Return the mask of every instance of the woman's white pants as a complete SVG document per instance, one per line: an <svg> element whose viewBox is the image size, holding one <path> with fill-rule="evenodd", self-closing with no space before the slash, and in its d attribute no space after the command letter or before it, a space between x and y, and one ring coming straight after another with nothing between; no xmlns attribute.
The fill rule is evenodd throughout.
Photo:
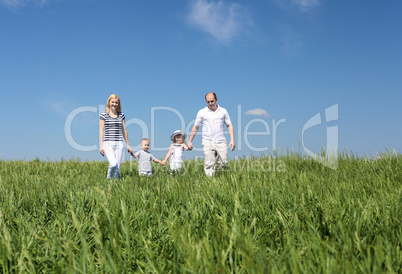
<svg viewBox="0 0 402 274"><path fill-rule="evenodd" d="M105 141L103 142L105 153L105 154L109 162L109 165L107 177L108 179L115 178L120 178L120 169L122 154L123 156L124 146L123 141Z"/></svg>

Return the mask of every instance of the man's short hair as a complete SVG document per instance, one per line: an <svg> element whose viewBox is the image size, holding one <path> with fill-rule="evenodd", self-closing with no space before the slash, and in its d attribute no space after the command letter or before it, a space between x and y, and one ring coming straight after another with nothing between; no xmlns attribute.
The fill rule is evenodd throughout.
<svg viewBox="0 0 402 274"><path fill-rule="evenodd" d="M206 96L211 93L214 95L215 100L217 100L217 97L215 93L213 92L209 92L205 95L205 99L206 101Z"/></svg>

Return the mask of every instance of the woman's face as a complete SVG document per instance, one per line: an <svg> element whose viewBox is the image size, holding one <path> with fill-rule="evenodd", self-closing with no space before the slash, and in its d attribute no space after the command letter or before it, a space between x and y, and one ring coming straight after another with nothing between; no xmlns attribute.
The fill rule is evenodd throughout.
<svg viewBox="0 0 402 274"><path fill-rule="evenodd" d="M117 109L119 104L119 101L116 97L115 99L111 99L110 102L110 108L115 110Z"/></svg>

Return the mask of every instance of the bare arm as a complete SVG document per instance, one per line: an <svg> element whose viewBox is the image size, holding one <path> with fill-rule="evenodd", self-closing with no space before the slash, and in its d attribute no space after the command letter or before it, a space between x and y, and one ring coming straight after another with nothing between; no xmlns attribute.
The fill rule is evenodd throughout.
<svg viewBox="0 0 402 274"><path fill-rule="evenodd" d="M230 139L231 139L229 147L231 147L232 152L234 150L236 145L235 144L234 133L234 129L232 124L228 124L230 125L227 125L227 127L229 131Z"/></svg>
<svg viewBox="0 0 402 274"><path fill-rule="evenodd" d="M156 158L152 160L154 161L154 162L162 164L162 160L161 162L160 160Z"/></svg>
<svg viewBox="0 0 402 274"><path fill-rule="evenodd" d="M188 150L192 150L193 148L192 142L199 128L199 126L194 125L190 134L188 145Z"/></svg>
<svg viewBox="0 0 402 274"><path fill-rule="evenodd" d="M184 150L189 150L188 146L184 143L183 142L182 146Z"/></svg>
<svg viewBox="0 0 402 274"><path fill-rule="evenodd" d="M103 141L104 133L105 121L101 119L100 118L99 125L99 145L100 149L99 150L101 155L104 156L104 152Z"/></svg>
<svg viewBox="0 0 402 274"><path fill-rule="evenodd" d="M124 138L127 145L127 149L130 154L132 153L132 150L129 144L128 135L125 124L125 120L123 120L122 123L122 130L123 138Z"/></svg>
<svg viewBox="0 0 402 274"><path fill-rule="evenodd" d="M166 155L165 159L162 161L162 165L165 165L167 160L170 156L172 151L173 144L172 143L167 154Z"/></svg>

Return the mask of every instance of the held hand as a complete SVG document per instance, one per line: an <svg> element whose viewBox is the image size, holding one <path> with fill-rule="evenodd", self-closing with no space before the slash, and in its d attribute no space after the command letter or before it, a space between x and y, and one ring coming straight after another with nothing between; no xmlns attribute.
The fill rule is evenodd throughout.
<svg viewBox="0 0 402 274"><path fill-rule="evenodd" d="M231 151L233 151L234 150L236 146L234 141L231 141L229 147L231 147Z"/></svg>
<svg viewBox="0 0 402 274"><path fill-rule="evenodd" d="M102 156L104 156L104 148L102 147L101 146L99 151Z"/></svg>
<svg viewBox="0 0 402 274"><path fill-rule="evenodd" d="M192 142L190 140L188 143L188 150L192 150L193 148Z"/></svg>
<svg viewBox="0 0 402 274"><path fill-rule="evenodd" d="M164 159L161 163L162 166L166 165L166 161Z"/></svg>
<svg viewBox="0 0 402 274"><path fill-rule="evenodd" d="M131 155L133 152L130 146L128 144L127 146L127 150Z"/></svg>

